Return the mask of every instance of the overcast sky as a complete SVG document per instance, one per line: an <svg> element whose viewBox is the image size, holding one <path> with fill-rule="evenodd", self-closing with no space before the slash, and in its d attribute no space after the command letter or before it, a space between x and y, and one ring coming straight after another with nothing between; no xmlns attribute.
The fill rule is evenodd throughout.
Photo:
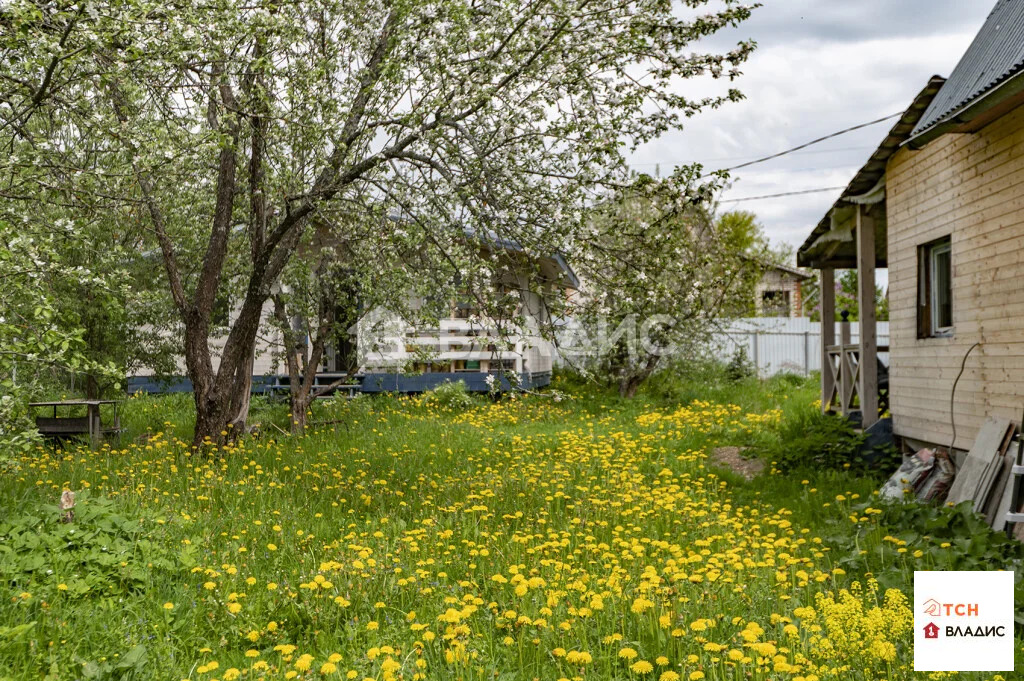
<svg viewBox="0 0 1024 681"><path fill-rule="evenodd" d="M721 49L742 38L752 38L759 44L735 84L747 100L701 114L687 123L685 129L665 136L634 154L635 170L653 174L658 163L663 174L676 164L699 161L709 169L723 168L786 149L833 132L904 110L933 74L947 77L995 4L995 0L764 0L751 19L736 29L721 32L710 44ZM727 199L846 185L885 136L894 119L847 134L785 157L736 171L733 185L721 197ZM722 204L722 209L739 208L755 212L772 240L800 245L841 192L837 190L817 194ZM686 94L703 91L704 85L684 84Z"/></svg>

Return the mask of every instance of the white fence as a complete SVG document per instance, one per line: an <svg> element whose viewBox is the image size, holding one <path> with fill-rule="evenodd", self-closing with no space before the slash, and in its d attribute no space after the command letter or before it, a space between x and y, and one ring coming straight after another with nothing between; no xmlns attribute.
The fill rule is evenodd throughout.
<svg viewBox="0 0 1024 681"><path fill-rule="evenodd" d="M791 372L805 375L821 369L820 323L811 321L807 318L749 318L731 322L723 333L716 335L713 354L716 358L727 362L735 355L740 347L745 347L747 357L757 368L760 376L768 376L783 372ZM877 322L877 345L889 346L889 322ZM858 322L850 322L851 342L858 341L859 326ZM888 365L888 352L881 352L878 357ZM840 323L836 322L836 341L840 338Z"/></svg>

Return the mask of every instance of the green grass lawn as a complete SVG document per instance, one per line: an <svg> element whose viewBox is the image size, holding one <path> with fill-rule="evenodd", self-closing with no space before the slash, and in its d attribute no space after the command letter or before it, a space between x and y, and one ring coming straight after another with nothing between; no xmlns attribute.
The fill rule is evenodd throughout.
<svg viewBox="0 0 1024 681"><path fill-rule="evenodd" d="M455 410L421 398L363 398L315 405L315 428L303 439L285 435L287 414L281 405L255 405L261 435L205 456L189 454L190 397L132 398L126 408L124 441L101 449L39 450L19 459L0 484L0 561L7 589L0 607L0 679L160 679L315 678L382 679L854 679L913 678L911 590L913 569L956 569L972 550L982 562L1006 547L959 530L960 516L932 532L899 526L904 511L883 508L874 495L880 481L835 466L782 473L772 467L751 482L709 465L707 451L717 445L737 445L778 452L786 424L813 412L817 384L790 378L731 382L712 374L658 380L638 399L626 401L562 380L563 400L529 396ZM65 488L78 494L75 522L58 523L57 499Z"/></svg>

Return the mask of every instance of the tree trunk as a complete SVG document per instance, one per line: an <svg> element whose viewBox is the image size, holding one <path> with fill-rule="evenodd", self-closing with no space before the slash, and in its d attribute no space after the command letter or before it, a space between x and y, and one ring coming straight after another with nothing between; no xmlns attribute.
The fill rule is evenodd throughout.
<svg viewBox="0 0 1024 681"><path fill-rule="evenodd" d="M292 327L283 298L279 296L273 296L274 314L282 332L285 348L285 358L289 379L290 429L293 434L302 434L307 426L307 412L311 399L311 389L319 362L312 367L312 375L310 376L310 361L306 354L305 344L299 341L297 330Z"/></svg>
<svg viewBox="0 0 1024 681"><path fill-rule="evenodd" d="M197 417L197 426L193 444L200 447L207 436L214 444L223 444L227 437L224 433L234 429L236 424L244 425L248 414L251 368L264 303L269 296L269 286L262 284L266 273L257 269L251 276L244 301L223 347L218 370L213 372L205 332L200 340L189 341L189 326L186 324L186 362L196 395L197 410L209 409L210 413L203 418ZM194 363L188 360L190 352L198 355Z"/></svg>
<svg viewBox="0 0 1024 681"><path fill-rule="evenodd" d="M293 334L287 334L286 343L290 346L287 355L287 364L289 375L290 417L290 429L293 434L300 434L304 432L307 425L306 414L310 399L310 392L306 384L302 366L308 371L308 362L304 359L305 352L295 339Z"/></svg>
<svg viewBox="0 0 1024 681"><path fill-rule="evenodd" d="M86 399L95 400L100 398L100 386L97 378L95 374L90 373L86 375L85 388Z"/></svg>
<svg viewBox="0 0 1024 681"><path fill-rule="evenodd" d="M625 398L633 398L642 382L637 376L631 375L622 378L619 383L619 396Z"/></svg>
<svg viewBox="0 0 1024 681"><path fill-rule="evenodd" d="M291 402L291 432L294 434L302 434L308 426L308 410L312 400L310 392L300 390L300 394L293 394Z"/></svg>
<svg viewBox="0 0 1024 681"><path fill-rule="evenodd" d="M634 397L638 389L653 373L657 367L660 357L656 355L650 355L642 366L630 372L624 371L619 382L619 393L620 397L632 399Z"/></svg>
<svg viewBox="0 0 1024 681"><path fill-rule="evenodd" d="M233 415L230 423L229 436L236 439L247 431L247 420L251 403L252 387L252 378L255 355L253 351L240 366L236 373L232 394L232 401L230 413Z"/></svg>

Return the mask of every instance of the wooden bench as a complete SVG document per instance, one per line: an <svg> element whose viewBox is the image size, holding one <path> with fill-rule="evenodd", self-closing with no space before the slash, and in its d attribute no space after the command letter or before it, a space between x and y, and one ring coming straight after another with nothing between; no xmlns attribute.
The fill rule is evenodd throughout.
<svg viewBox="0 0 1024 681"><path fill-rule="evenodd" d="M36 426L40 435L53 441L63 440L75 436L87 436L93 448L99 445L104 435L120 433L120 424L116 400L64 400L63 401L35 402L28 405L31 409L52 409L52 416L40 416L35 419ZM101 421L100 410L101 405L112 405L113 415L113 423L105 427ZM58 416L58 410L63 408L79 410L84 409L88 412L86 416Z"/></svg>
<svg viewBox="0 0 1024 681"><path fill-rule="evenodd" d="M90 435L89 417L37 417L35 421L39 433L45 437L59 437L77 435Z"/></svg>

